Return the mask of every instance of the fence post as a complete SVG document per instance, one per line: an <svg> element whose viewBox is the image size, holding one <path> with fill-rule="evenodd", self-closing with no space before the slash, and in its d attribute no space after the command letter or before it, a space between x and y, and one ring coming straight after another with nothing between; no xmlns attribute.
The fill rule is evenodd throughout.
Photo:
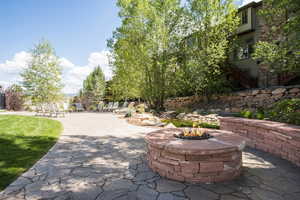
<svg viewBox="0 0 300 200"><path fill-rule="evenodd" d="M0 109L5 109L5 94L4 93L0 93Z"/></svg>

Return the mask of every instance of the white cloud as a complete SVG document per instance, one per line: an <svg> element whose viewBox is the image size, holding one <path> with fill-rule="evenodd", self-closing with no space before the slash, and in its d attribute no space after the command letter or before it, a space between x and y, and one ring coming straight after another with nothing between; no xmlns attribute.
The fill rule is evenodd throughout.
<svg viewBox="0 0 300 200"><path fill-rule="evenodd" d="M92 72L95 67L99 65L102 69L105 75L106 79L110 79L112 77L112 73L110 68L108 59L109 53L108 51L103 51L99 52L94 52L90 54L87 60L89 62L84 66L80 66L76 65L66 58L60 58L59 60L61 65L63 69L63 81L65 86L63 90L66 93L77 93L82 86L82 83L88 74ZM16 53L13 59L5 61L4 63L0 63L0 85L6 87L14 83L17 83L21 81L20 74L26 67L26 63L31 59L31 55L29 53L22 51L23 52Z"/></svg>
<svg viewBox="0 0 300 200"><path fill-rule="evenodd" d="M109 52L107 51L102 51L100 52L94 52L90 54L88 60L88 64L84 66L76 66L64 73L64 82L65 86L64 91L66 93L76 93L82 86L83 80L92 72L95 67L100 66L104 73L107 80L111 79L112 75L112 73L111 69L109 65L109 58L108 60Z"/></svg>
<svg viewBox="0 0 300 200"><path fill-rule="evenodd" d="M99 52L95 52L90 54L89 59L88 58L89 63L88 65L93 68L97 66L99 66L101 67L103 72L105 75L106 79L111 79L112 75L112 73L111 69L109 65L109 51L103 51Z"/></svg>
<svg viewBox="0 0 300 200"><path fill-rule="evenodd" d="M63 68L64 70L73 68L74 66L75 68L75 65L67 59L65 58L60 58L59 60L60 64Z"/></svg>
<svg viewBox="0 0 300 200"><path fill-rule="evenodd" d="M6 60L4 63L0 63L0 71L9 74L16 74L18 73L26 67L26 63L31 59L31 57L30 53L24 52L26 51L22 51L20 52L15 54L12 60Z"/></svg>

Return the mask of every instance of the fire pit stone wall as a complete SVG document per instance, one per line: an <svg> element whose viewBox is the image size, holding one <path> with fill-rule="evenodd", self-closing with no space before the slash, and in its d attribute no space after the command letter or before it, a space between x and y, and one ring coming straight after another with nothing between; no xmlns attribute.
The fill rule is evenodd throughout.
<svg viewBox="0 0 300 200"><path fill-rule="evenodd" d="M180 131L180 129L164 129L150 133L146 136L146 140L148 149L147 159L150 167L162 176L179 181L184 181L194 183L204 183L221 182L231 180L240 175L242 167L242 150L245 145L244 139L229 132L213 130L209 132L216 137L206 140L184 140L173 137L173 134Z"/></svg>

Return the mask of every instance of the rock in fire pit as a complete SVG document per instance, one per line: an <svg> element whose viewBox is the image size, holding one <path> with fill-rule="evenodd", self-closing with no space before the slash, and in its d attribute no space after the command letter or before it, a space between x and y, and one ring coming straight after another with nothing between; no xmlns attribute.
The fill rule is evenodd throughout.
<svg viewBox="0 0 300 200"><path fill-rule="evenodd" d="M229 131L206 129L200 131L202 136L205 135L210 137L199 140L180 138L175 136L184 136L184 133L188 133L182 129L172 129L163 129L149 133L145 137L147 144L148 151L147 156L148 162L150 167L161 175L170 179L195 183L207 183L227 181L235 178L241 174L242 164L242 151L245 146L245 142L243 138ZM191 132L197 133L197 131L193 130Z"/></svg>

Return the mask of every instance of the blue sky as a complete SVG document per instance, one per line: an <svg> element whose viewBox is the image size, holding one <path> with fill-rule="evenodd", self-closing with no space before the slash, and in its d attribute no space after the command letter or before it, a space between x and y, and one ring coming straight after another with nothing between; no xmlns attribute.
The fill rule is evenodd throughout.
<svg viewBox="0 0 300 200"><path fill-rule="evenodd" d="M2 30L0 40L0 62L10 58L17 52L30 49L38 41L43 37L50 40L60 57L65 57L80 65L86 64L87 58L91 52L102 51L106 46L106 40L111 37L112 32L119 24L119 20L117 14L118 11L115 5L115 0L1 0L0 11L0 26Z"/></svg>
<svg viewBox="0 0 300 200"><path fill-rule="evenodd" d="M114 29L121 23L118 17L118 9L115 4L117 0L1 0L0 9L0 85L6 85L19 82L20 78L18 75L25 66L26 62L30 56L27 52L42 38L49 40L55 48L57 54L61 59L64 68L65 90L66 93L75 93L80 87L82 81L85 77L96 65L100 64L107 76L110 77L111 73L108 64L106 45L106 40L110 38ZM237 4L241 4L250 0L236 0Z"/></svg>

